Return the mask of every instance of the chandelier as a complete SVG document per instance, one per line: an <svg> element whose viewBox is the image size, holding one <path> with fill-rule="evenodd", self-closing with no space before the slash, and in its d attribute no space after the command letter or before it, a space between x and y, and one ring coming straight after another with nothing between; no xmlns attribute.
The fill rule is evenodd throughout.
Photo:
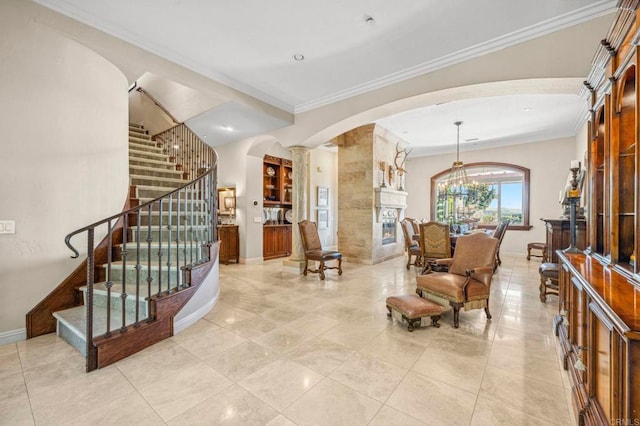
<svg viewBox="0 0 640 426"><path fill-rule="evenodd" d="M460 130L461 121L456 121L454 124L457 128L456 158L450 170L449 177L438 185L438 195L443 198L465 199L469 194L470 186L468 182L467 174L464 165L459 156Z"/></svg>

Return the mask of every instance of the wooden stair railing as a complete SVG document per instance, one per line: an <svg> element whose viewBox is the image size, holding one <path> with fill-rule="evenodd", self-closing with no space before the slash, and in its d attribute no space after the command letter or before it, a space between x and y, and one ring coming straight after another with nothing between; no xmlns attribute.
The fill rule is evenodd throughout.
<svg viewBox="0 0 640 426"><path fill-rule="evenodd" d="M87 285L84 300L86 312L86 371L103 367L173 335L173 319L207 276L218 256L216 179L217 167L217 156L214 150L195 137L185 125L175 127L173 132L181 135L183 139L170 141L177 151L192 150L192 154L181 157L183 169L193 171L190 182L148 202L140 203L140 188L132 187L130 191L132 197L122 212L72 232L64 240L77 258L79 254L70 241L74 236L86 233L87 259L62 283L28 313L26 318L28 338L56 331L56 322L52 315L56 311L81 305L83 301L78 288ZM96 290L106 297L106 306L93 306ZM106 227L106 236L98 245L94 245L95 234Z"/></svg>

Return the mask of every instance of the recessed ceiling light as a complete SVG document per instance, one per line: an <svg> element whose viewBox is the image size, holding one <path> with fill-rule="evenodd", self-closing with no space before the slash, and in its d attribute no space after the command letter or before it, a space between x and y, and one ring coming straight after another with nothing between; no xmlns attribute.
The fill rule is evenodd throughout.
<svg viewBox="0 0 640 426"><path fill-rule="evenodd" d="M365 15L364 18L364 22L369 25L374 25L376 21L375 20L374 18L368 15Z"/></svg>
<svg viewBox="0 0 640 426"><path fill-rule="evenodd" d="M293 59L296 61L301 61L305 59L303 58L305 58L303 54L298 54L300 53L293 55Z"/></svg>
<svg viewBox="0 0 640 426"><path fill-rule="evenodd" d="M528 112L532 110L532 107L524 107L523 111L524 110L526 112Z"/></svg>
<svg viewBox="0 0 640 426"><path fill-rule="evenodd" d="M235 131L233 130L235 129L231 126L221 126L221 129L229 132Z"/></svg>

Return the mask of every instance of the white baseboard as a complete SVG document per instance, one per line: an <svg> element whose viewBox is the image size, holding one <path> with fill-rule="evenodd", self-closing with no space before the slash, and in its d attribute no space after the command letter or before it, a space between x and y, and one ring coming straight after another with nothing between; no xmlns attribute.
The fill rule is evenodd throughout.
<svg viewBox="0 0 640 426"><path fill-rule="evenodd" d="M26 340L26 328L12 330L0 333L0 345L3 345L20 341Z"/></svg>
<svg viewBox="0 0 640 426"><path fill-rule="evenodd" d="M195 311L181 319L177 321L174 320L174 334L178 333L189 327L205 316L215 305L220 295L219 287L216 295L211 300L201 307Z"/></svg>

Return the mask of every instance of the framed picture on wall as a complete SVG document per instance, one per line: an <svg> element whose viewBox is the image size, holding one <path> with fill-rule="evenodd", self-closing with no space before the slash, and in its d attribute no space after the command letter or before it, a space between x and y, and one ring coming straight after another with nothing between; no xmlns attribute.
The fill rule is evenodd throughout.
<svg viewBox="0 0 640 426"><path fill-rule="evenodd" d="M328 229L329 227L329 219L328 210L326 209L318 209L317 212L317 226L319 230L324 229Z"/></svg>
<svg viewBox="0 0 640 426"><path fill-rule="evenodd" d="M329 189L328 187L318 186L317 189L317 206L320 207L328 207L329 203Z"/></svg>

